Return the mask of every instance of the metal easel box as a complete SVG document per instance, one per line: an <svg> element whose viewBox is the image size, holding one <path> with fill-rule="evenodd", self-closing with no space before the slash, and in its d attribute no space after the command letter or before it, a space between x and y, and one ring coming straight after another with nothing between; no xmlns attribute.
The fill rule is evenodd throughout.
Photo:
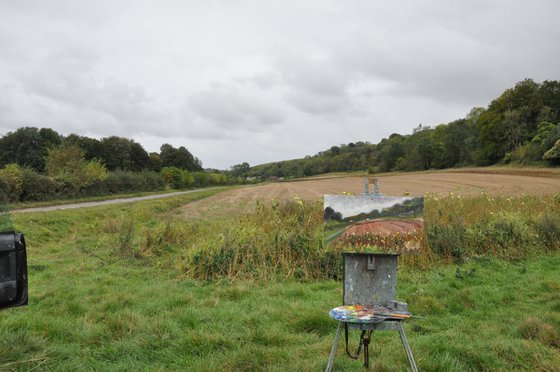
<svg viewBox="0 0 560 372"><path fill-rule="evenodd" d="M343 253L344 284L343 291L343 305L350 305L358 304L365 305L380 305L385 306L391 301L396 300L397 273L398 267L398 254L378 253Z"/></svg>

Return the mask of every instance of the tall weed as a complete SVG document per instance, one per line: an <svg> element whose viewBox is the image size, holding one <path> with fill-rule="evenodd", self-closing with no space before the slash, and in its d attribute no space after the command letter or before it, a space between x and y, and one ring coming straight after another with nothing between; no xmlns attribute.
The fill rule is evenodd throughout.
<svg viewBox="0 0 560 372"><path fill-rule="evenodd" d="M458 262L470 257L488 255L509 259L523 259L533 254L558 249L560 240L560 194L548 196L534 196L524 195L516 198L502 196L492 197L484 193L480 197L463 198L459 195L452 194L446 197L430 195L426 198L425 211L425 231L430 249L443 260L452 260Z"/></svg>
<svg viewBox="0 0 560 372"><path fill-rule="evenodd" d="M161 247L171 247L181 252L176 265L182 275L187 277L205 280L219 278L254 278L265 279L275 277L295 278L302 279L339 277L341 270L339 255L324 248L322 242L322 201L305 202L297 198L293 201L283 202L273 200L270 204L259 202L253 212L237 218L214 219L206 221L189 221L179 220L162 222L156 226L144 230L140 251L143 256L157 256L161 254Z"/></svg>
<svg viewBox="0 0 560 372"><path fill-rule="evenodd" d="M168 219L143 228L138 250L140 257L168 257L176 267L181 276L200 280L250 278L264 280L276 277L303 279L339 278L342 271L341 253L344 247L323 246L323 228L322 201L304 201L296 197L290 201L259 202L251 213L229 217L200 220ZM452 194L446 197L428 195L425 202L424 223L424 238L420 250L412 254L404 252L400 257L400 265L427 268L442 262L462 262L467 259L482 256L492 256L513 260L519 260L537 254L556 250L560 245L560 196L539 197L526 195L518 198L500 197L491 197L485 194L472 198L465 198ZM356 245L352 250L362 249Z"/></svg>

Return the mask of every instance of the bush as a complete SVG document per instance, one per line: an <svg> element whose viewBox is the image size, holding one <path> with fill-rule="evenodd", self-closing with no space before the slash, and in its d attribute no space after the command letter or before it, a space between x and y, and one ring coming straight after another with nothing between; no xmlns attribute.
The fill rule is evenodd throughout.
<svg viewBox="0 0 560 372"><path fill-rule="evenodd" d="M29 201L39 201L53 199L58 196L58 192L62 185L58 183L50 177L39 174L33 170L25 167L22 171L23 183L22 191L20 197L20 201L24 202Z"/></svg>
<svg viewBox="0 0 560 372"><path fill-rule="evenodd" d="M98 193L103 194L112 194L153 191L162 190L165 186L164 181L158 173L150 171L145 171L138 173L119 171L110 172L106 180L95 185L88 192L89 195L94 195Z"/></svg>
<svg viewBox="0 0 560 372"><path fill-rule="evenodd" d="M23 188L23 177L21 168L16 164L7 164L4 168L0 170L0 190L2 191L8 202L16 202L20 200L20 196Z"/></svg>
<svg viewBox="0 0 560 372"><path fill-rule="evenodd" d="M105 168L95 161L81 163L83 172L58 173L56 178L40 174L29 168L21 168L16 164L10 164L0 170L0 190L8 202L44 201L59 198L97 196L124 193L146 192L162 190L166 187L164 180L159 173L151 171L133 172L118 171L105 173ZM77 175L83 175L87 180L86 184L80 181L76 184Z"/></svg>
<svg viewBox="0 0 560 372"><path fill-rule="evenodd" d="M534 223L536 231L541 240L547 248L551 250L558 249L560 245L560 215L546 211L540 215Z"/></svg>

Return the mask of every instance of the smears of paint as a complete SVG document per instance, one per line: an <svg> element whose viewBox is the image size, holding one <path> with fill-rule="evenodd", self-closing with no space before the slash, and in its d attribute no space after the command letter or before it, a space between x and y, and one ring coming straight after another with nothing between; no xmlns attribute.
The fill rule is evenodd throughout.
<svg viewBox="0 0 560 372"><path fill-rule="evenodd" d="M329 314L333 319L350 323L375 323L383 321L387 319L401 319L410 317L410 313L392 310L384 306L364 305L346 305L344 306L340 306L330 310Z"/></svg>

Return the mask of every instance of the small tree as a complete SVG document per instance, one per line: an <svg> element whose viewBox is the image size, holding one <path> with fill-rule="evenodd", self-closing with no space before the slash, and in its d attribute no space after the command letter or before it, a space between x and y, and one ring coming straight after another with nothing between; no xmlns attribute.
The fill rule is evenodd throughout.
<svg viewBox="0 0 560 372"><path fill-rule="evenodd" d="M560 162L560 140L558 140L553 146L553 147L543 154L543 159L555 164L559 164Z"/></svg>
<svg viewBox="0 0 560 372"><path fill-rule="evenodd" d="M160 172L161 175L165 183L168 187L178 188L177 185L179 185L181 181L181 171L179 168L172 166L168 166L170 167L163 167Z"/></svg>
<svg viewBox="0 0 560 372"><path fill-rule="evenodd" d="M68 185L73 192L78 192L92 185L97 181L104 181L108 176L105 166L99 161L95 159L87 162L84 157L84 151L75 145L71 145L50 149L46 161L46 168L49 175L59 181Z"/></svg>

